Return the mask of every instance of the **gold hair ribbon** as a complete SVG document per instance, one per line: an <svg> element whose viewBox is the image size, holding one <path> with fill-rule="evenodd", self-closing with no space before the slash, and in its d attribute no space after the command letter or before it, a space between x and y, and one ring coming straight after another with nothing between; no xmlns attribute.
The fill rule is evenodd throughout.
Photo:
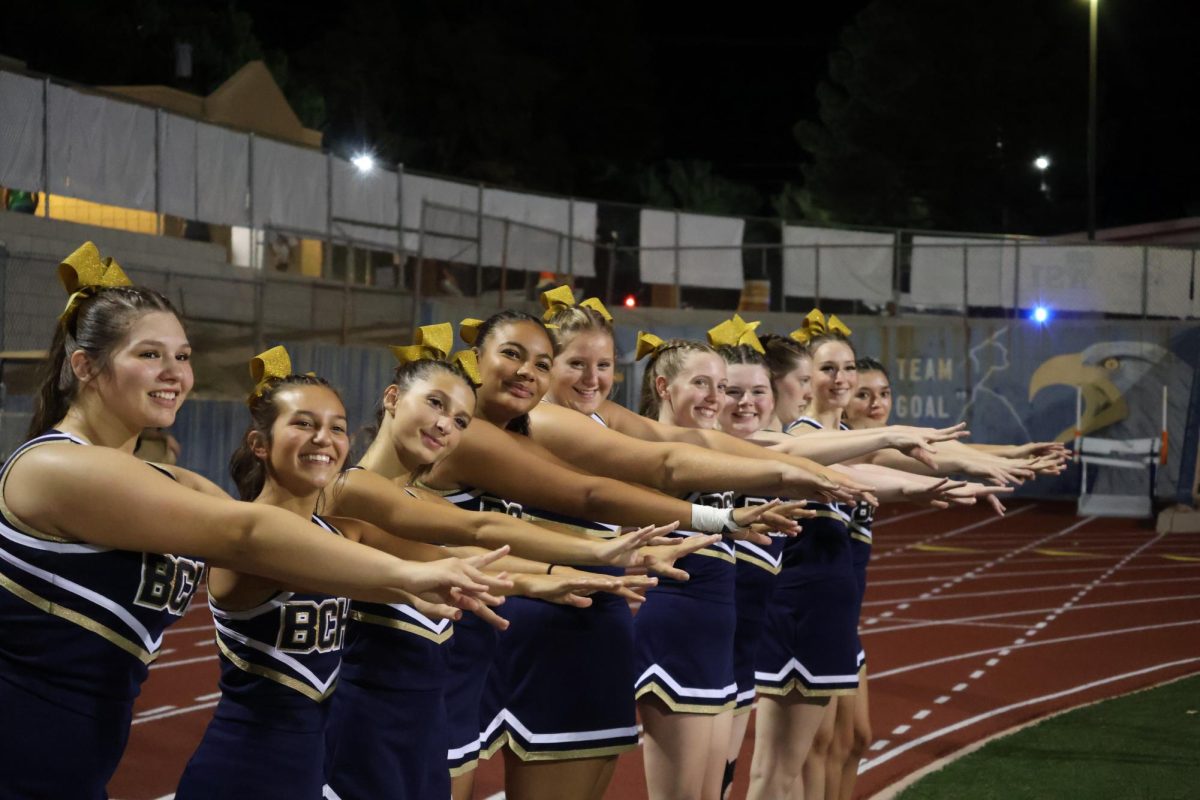
<svg viewBox="0 0 1200 800"><path fill-rule="evenodd" d="M574 299L574 295L570 287L566 285L562 285L541 294L541 302L546 310L543 315L543 320L548 320L562 308L577 306L583 308L588 308L600 314L607 322L612 323L613 318L601 301L594 297L585 299L577 304Z"/></svg>
<svg viewBox="0 0 1200 800"><path fill-rule="evenodd" d="M663 339L649 332L641 331L638 333L635 361L639 360L648 355L655 353L663 347L666 343Z"/></svg>
<svg viewBox="0 0 1200 800"><path fill-rule="evenodd" d="M735 313L732 319L723 322L708 330L708 339L710 344L715 347L727 346L732 347L743 345L748 346L760 353L765 353L764 349L755 332L761 321L748 323Z"/></svg>
<svg viewBox="0 0 1200 800"><path fill-rule="evenodd" d="M292 374L292 367L289 355L283 346L275 346L261 353L253 358L249 365L252 378L255 382L255 387L247 401L249 402L260 396L268 386L271 381L285 378Z"/></svg>
<svg viewBox="0 0 1200 800"><path fill-rule="evenodd" d="M461 321L459 327L459 335L462 340L469 345L474 345L478 337L478 332L484 321L473 318L466 318Z"/></svg>
<svg viewBox="0 0 1200 800"><path fill-rule="evenodd" d="M415 344L408 346L392 346L390 349L400 363L405 363L427 359L444 360L448 358L454 337L453 328L449 322L418 327L415 337Z"/></svg>
<svg viewBox="0 0 1200 800"><path fill-rule="evenodd" d="M847 337L851 336L851 331L835 314L830 314L828 320L818 309L814 309L807 314L801 327L789 334L790 338L802 344L806 344L813 338L824 333L835 333Z"/></svg>
<svg viewBox="0 0 1200 800"><path fill-rule="evenodd" d="M60 263L58 270L59 279L70 295L64 309L59 318L61 324L67 324L81 301L85 298L92 295L99 289L134 285L112 257L102 258L95 244L87 241Z"/></svg>
<svg viewBox="0 0 1200 800"><path fill-rule="evenodd" d="M481 374L479 369L477 357L474 351L469 349L464 349L453 354L449 360L452 363L457 363L475 386L480 386L482 383Z"/></svg>

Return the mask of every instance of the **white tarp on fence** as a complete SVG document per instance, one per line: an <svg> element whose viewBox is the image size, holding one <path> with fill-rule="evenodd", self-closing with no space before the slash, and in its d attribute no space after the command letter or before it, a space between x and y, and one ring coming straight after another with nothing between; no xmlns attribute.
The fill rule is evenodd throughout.
<svg viewBox="0 0 1200 800"><path fill-rule="evenodd" d="M1016 245L1011 241L973 237L946 237L914 236L912 240L911 263L910 302L917 306L962 309L964 296L963 277L964 262L967 270L968 301L971 306L1012 307L1016 259Z"/></svg>
<svg viewBox="0 0 1200 800"><path fill-rule="evenodd" d="M882 304L892 300L894 245L894 234L799 226L784 226L783 239L784 291L787 296L823 297ZM820 269L819 282L817 278L818 264Z"/></svg>
<svg viewBox="0 0 1200 800"><path fill-rule="evenodd" d="M590 242L595 238L596 206L591 203L576 203L573 211L570 200L487 188L483 194L483 212L485 216L520 223L514 226L495 225L490 219L484 227L483 248L483 264L490 266L505 265L513 270L546 271L590 277L594 275L594 248L583 240L567 244L573 230L575 235ZM568 264L568 253L573 264Z"/></svg>
<svg viewBox="0 0 1200 800"><path fill-rule="evenodd" d="M43 189L42 173L43 163L43 81L5 72L0 72L0 185L30 191Z"/></svg>
<svg viewBox="0 0 1200 800"><path fill-rule="evenodd" d="M1056 309L1131 314L1141 314L1143 309L1143 248L1091 246L1021 246L1020 250L1019 273L1019 302L1022 309L1044 304Z"/></svg>
<svg viewBox="0 0 1200 800"><path fill-rule="evenodd" d="M228 225L249 226L249 137L217 126L199 123L196 129L196 163L203 166L197 172L197 218L205 222Z"/></svg>
<svg viewBox="0 0 1200 800"><path fill-rule="evenodd" d="M318 234L325 232L328 226L327 167L326 158L320 151L281 143L255 136L253 140L252 164L253 180L253 226L266 227Z"/></svg>
<svg viewBox="0 0 1200 800"><path fill-rule="evenodd" d="M675 284L677 263L679 281L682 285L734 289L743 288L742 247L745 223L743 219L643 209L640 214L640 278L644 283ZM678 253L673 249L677 244L681 248Z"/></svg>
<svg viewBox="0 0 1200 800"><path fill-rule="evenodd" d="M160 194L159 207L162 212L187 219L197 219L197 124L194 120L171 114L161 114L159 129L159 151L161 156L158 181Z"/></svg>
<svg viewBox="0 0 1200 800"><path fill-rule="evenodd" d="M154 210L154 188L155 112L149 108L115 101L51 84L49 89L47 114L49 191L55 194L142 210Z"/></svg>
<svg viewBox="0 0 1200 800"><path fill-rule="evenodd" d="M357 243L376 246L391 250L400 247L396 227L400 222L398 207L398 174L392 170L378 169L363 173L351 163L339 158L332 158L332 202L333 230L335 239L348 238ZM354 220L373 224L373 226L356 225L342 220Z"/></svg>
<svg viewBox="0 0 1200 800"><path fill-rule="evenodd" d="M476 260L474 243L479 236L479 186L404 173L403 177L402 198L406 249L416 253L421 246L426 257L472 263ZM422 245L417 232L422 229L422 208L427 203L467 213L451 213L433 209L426 212L425 227L427 231L435 231L437 235L427 237Z"/></svg>

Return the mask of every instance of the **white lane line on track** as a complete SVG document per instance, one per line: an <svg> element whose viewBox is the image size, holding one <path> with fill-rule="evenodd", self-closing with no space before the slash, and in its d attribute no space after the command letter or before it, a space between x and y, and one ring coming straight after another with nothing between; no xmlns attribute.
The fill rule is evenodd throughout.
<svg viewBox="0 0 1200 800"><path fill-rule="evenodd" d="M860 775L879 765L888 761L903 753L954 732L1016 709L1054 700L1120 681L1148 674L1161 670L1200 662L1200 656L1157 665L1101 679L1050 694L1024 700L982 713L924 735L897 747L887 753L868 760L859 770Z"/></svg>
<svg viewBox="0 0 1200 800"><path fill-rule="evenodd" d="M196 702L205 702L219 698L221 695L221 691L195 697L194 700Z"/></svg>
<svg viewBox="0 0 1200 800"><path fill-rule="evenodd" d="M987 661L986 664L987 667L994 667L999 663L1000 659L998 658L992 658ZM1008 653L1002 653L1002 655L1006 655Z"/></svg>
<svg viewBox="0 0 1200 800"><path fill-rule="evenodd" d="M914 714L913 717L914 720L923 720L931 714L931 710L927 709L922 709Z"/></svg>
<svg viewBox="0 0 1200 800"><path fill-rule="evenodd" d="M1027 623L1008 623L990 622L979 619L955 619L941 620L921 618L895 617L891 621L899 624L889 627L861 631L861 635L883 633L941 626L959 626L1021 630L1027 628Z"/></svg>
<svg viewBox="0 0 1200 800"><path fill-rule="evenodd" d="M872 529L874 529L909 519L936 513L942 509L924 509L911 512L892 517L873 523Z"/></svg>
<svg viewBox="0 0 1200 800"><path fill-rule="evenodd" d="M944 704L949 701L952 697L945 695L943 695L934 700L934 703L940 705Z"/></svg>
<svg viewBox="0 0 1200 800"><path fill-rule="evenodd" d="M140 717L154 715L177 708L175 705L165 705L162 706L138 712L135 716Z"/></svg>
<svg viewBox="0 0 1200 800"><path fill-rule="evenodd" d="M140 717L133 720L132 724L136 725L172 717L214 707L217 705L217 701L213 701L179 708L156 715L152 716Z"/></svg>
<svg viewBox="0 0 1200 800"><path fill-rule="evenodd" d="M881 739L876 741L871 745L870 749L873 751L877 751L885 749L890 743L889 740Z"/></svg>
<svg viewBox="0 0 1200 800"><path fill-rule="evenodd" d="M904 724L896 727L892 732L892 736L901 736L908 732L911 729L911 725Z"/></svg>
<svg viewBox="0 0 1200 800"><path fill-rule="evenodd" d="M1015 510L1003 517L994 516L971 524L900 546L878 554L875 558L887 558L907 551L913 547L947 538L994 523L1001 520L1006 520L1036 508L1036 503Z"/></svg>
<svg viewBox="0 0 1200 800"><path fill-rule="evenodd" d="M983 577L987 579L1004 579L1018 577L1035 577L1040 578L1080 573L1095 574L1095 566L1062 570L1052 569L1011 572L991 572ZM1127 573L1139 571L1171 569L1176 570L1183 568L1190 570L1192 574L1182 578L1162 579L1166 581L1176 581L1195 582L1200 581L1200 571L1195 565L1177 564L1158 566L1126 566L1123 571ZM894 586L950 580L953 576L928 575L922 577L872 581L871 586ZM1124 585L1124 581L1110 585ZM939 564L938 567L951 566L946 564ZM972 575L973 579L980 577ZM880 569L889 569L887 566ZM915 565L912 569L918 569ZM965 574L972 574L974 571Z"/></svg>
<svg viewBox="0 0 1200 800"><path fill-rule="evenodd" d="M960 683L955 685L952 689L953 692L961 692L967 689L969 685L965 683Z"/></svg>
<svg viewBox="0 0 1200 800"><path fill-rule="evenodd" d="M1013 644L1002 648L989 648L913 664L871 674L871 679L875 680L956 661L1015 650L1052 645L1096 638L1189 626L1200 626L1200 619L1177 622L1134 627L1123 629L1107 630L1028 643L1021 639L1015 640Z"/></svg>
<svg viewBox="0 0 1200 800"><path fill-rule="evenodd" d="M216 654L208 655L175 661L151 664L148 669L153 670L167 668L208 661L217 660L218 656Z"/></svg>
<svg viewBox="0 0 1200 800"><path fill-rule="evenodd" d="M970 676L970 680L977 680L985 674L985 670L977 670L972 672Z"/></svg>

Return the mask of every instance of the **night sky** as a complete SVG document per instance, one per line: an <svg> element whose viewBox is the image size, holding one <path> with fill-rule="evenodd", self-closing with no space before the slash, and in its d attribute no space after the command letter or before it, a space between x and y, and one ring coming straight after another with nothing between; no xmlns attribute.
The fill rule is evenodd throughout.
<svg viewBox="0 0 1200 800"><path fill-rule="evenodd" d="M226 3L171 4L149 0L46 0L13 8L0 28L0 53L28 61L30 69L81 83L168 83L205 94L248 57L265 57L306 123L326 131L326 145L341 153L366 143L410 168L531 189L634 202L664 200L649 196L644 176L671 160L709 163L714 174L753 193L728 202L728 212L774 216L770 199L786 185L804 189L815 156L800 145L793 130L800 121L822 122L817 86L828 80L831 55L844 50L846 29L881 7L912 26L905 36L929 36L931 52L950 38L964 56L931 72L899 60L889 70L898 79L931 80L930 95L954 86L953 103L932 103L911 113L947 117L921 119L925 130L963 138L964 118L999 113L995 127L1014 143L996 170L965 177L961 166L926 155L919 166L888 153L902 183L918 175L925 191L954 198L925 216L930 226L997 231L1005 218L1016 232L1060 233L1084 228L1087 37L1087 3L1080 0L887 0L781 4L737 3L706 14L695 4L633 2L560 3L520 0L498 4L348 0L310 10L282 0L232 0ZM1200 4L1180 0L1100 0L1100 227L1200 215L1200 151L1197 147ZM997 86L1012 71L1004 110L952 80L960 69L988 70L989 63L964 64L975 51L995 58L990 28L962 25L963 14L977 14L1018 50L1025 30L1038 62L1021 71L997 61ZM827 204L834 222L905 224L899 210L895 218L833 198ZM173 40L194 41L198 73L188 82L171 75ZM1050 197L1040 196L1031 163L1035 147L1051 155ZM895 117L875 133L886 151L915 118ZM884 29L852 57L885 58L893 45ZM990 142L967 142L962 157L981 163L993 157ZM1005 207L970 216L955 213L973 202Z"/></svg>

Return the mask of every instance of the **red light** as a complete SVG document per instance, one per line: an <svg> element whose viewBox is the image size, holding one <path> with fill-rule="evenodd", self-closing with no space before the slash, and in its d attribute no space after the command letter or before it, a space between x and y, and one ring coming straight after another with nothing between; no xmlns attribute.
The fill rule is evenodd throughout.
<svg viewBox="0 0 1200 800"><path fill-rule="evenodd" d="M630 294L625 297L624 302L624 306L628 308L635 308L637 305L637 301L634 295Z"/></svg>

